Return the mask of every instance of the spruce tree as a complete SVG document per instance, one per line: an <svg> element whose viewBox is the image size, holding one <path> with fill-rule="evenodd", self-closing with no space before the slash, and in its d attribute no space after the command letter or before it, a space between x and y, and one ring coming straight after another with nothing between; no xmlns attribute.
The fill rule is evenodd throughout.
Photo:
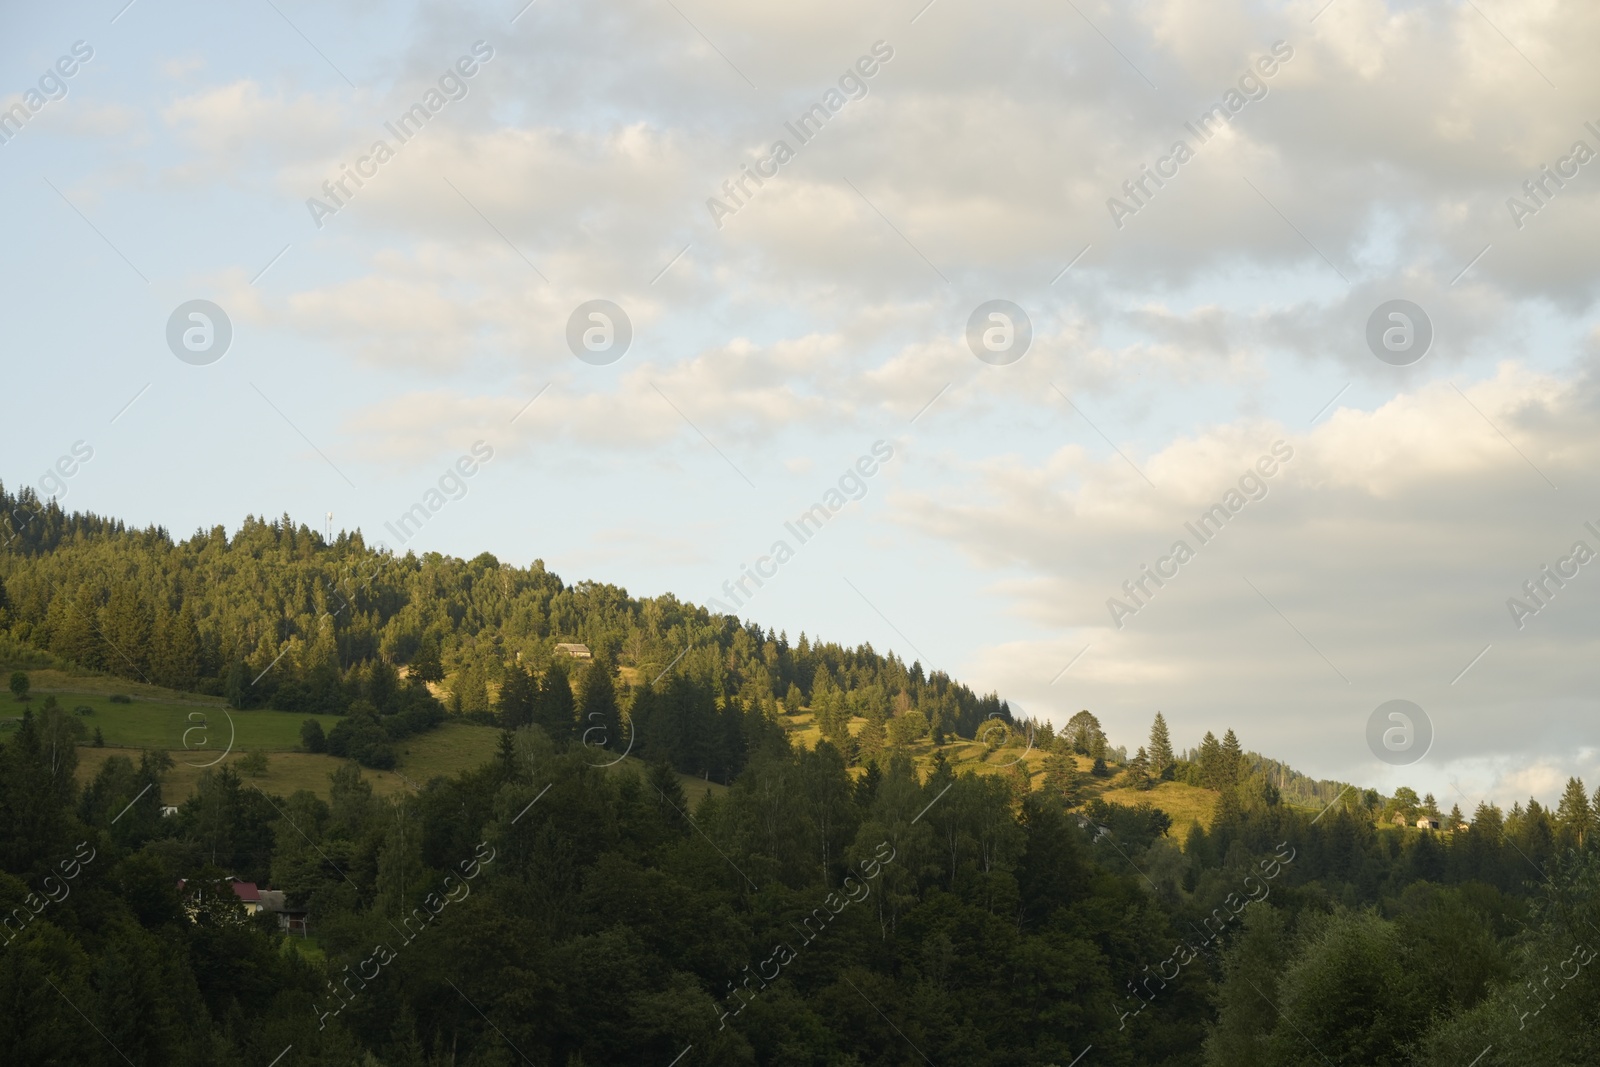
<svg viewBox="0 0 1600 1067"><path fill-rule="evenodd" d="M554 663L546 670L540 682L538 700L535 712L535 721L552 740L565 741L573 737L575 722L575 702L565 669L560 663Z"/></svg>
<svg viewBox="0 0 1600 1067"><path fill-rule="evenodd" d="M410 664L409 669L410 676L426 682L438 682L443 680L444 674L438 642L431 636L425 636Z"/></svg>
<svg viewBox="0 0 1600 1067"><path fill-rule="evenodd" d="M1568 842L1581 849L1592 825L1592 816L1588 798L1582 781L1574 776L1569 779L1557 808L1556 817L1563 843Z"/></svg>
<svg viewBox="0 0 1600 1067"><path fill-rule="evenodd" d="M614 667L609 656L602 654L594 658L585 672L580 686L579 709L586 744L601 746L619 752L628 751L629 743L622 722L613 679Z"/></svg>
<svg viewBox="0 0 1600 1067"><path fill-rule="evenodd" d="M1158 710L1151 729L1148 755L1150 776L1157 780L1170 779L1173 774L1175 762L1167 725L1162 714Z"/></svg>
<svg viewBox="0 0 1600 1067"><path fill-rule="evenodd" d="M1201 786L1211 789L1221 789L1226 784L1223 780L1223 755L1221 746L1212 732L1207 731L1202 740L1196 760Z"/></svg>
<svg viewBox="0 0 1600 1067"><path fill-rule="evenodd" d="M1042 792L1056 800L1064 807L1070 807L1077 802L1079 789L1079 777L1074 757L1071 753L1070 746L1055 746L1044 762L1044 772Z"/></svg>
<svg viewBox="0 0 1600 1067"><path fill-rule="evenodd" d="M1225 733L1221 743L1220 777L1225 785L1233 785L1241 780L1245 773L1245 761L1241 746L1233 730L1229 728Z"/></svg>
<svg viewBox="0 0 1600 1067"><path fill-rule="evenodd" d="M1149 760L1145 749L1142 745L1127 765L1126 773L1130 787L1137 789L1147 789L1151 787L1152 783L1149 776Z"/></svg>
<svg viewBox="0 0 1600 1067"><path fill-rule="evenodd" d="M499 711L502 725L508 729L514 730L533 722L535 706L537 702L537 683L520 663L513 663L507 668L506 676L501 688Z"/></svg>

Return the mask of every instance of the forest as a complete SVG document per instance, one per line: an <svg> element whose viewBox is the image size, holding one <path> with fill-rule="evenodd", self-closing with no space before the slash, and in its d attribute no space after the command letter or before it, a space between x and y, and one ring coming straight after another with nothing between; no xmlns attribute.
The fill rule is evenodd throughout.
<svg viewBox="0 0 1600 1067"><path fill-rule="evenodd" d="M144 681L289 716L340 715L333 731L305 731L304 746L340 757L325 793L270 794L226 764L205 771L192 795L169 794L172 763L164 751L114 756L80 775L81 728L52 701L9 700L0 756L0 1062L24 1064L497 1065L1301 1065L1571 1065L1599 1063L1600 803L1573 779L1556 807L1453 802L1293 777L1225 727L1178 751L1159 713L1131 756L1087 710L1060 724L1015 721L1008 706L919 663L799 637L685 604L477 557L387 556L347 533L330 542L286 517L173 537L0 492L0 662L10 671L41 665ZM382 797L367 778L402 738L454 721L498 739L492 761ZM280 889L308 927L287 933L273 914L246 914L232 880ZM1215 798L1210 820L1176 821L1155 802L1175 782ZM992 748L999 772L956 771L944 752L960 738ZM1087 787L1111 779L1150 801L1109 803ZM818 728L809 744L784 724L804 707ZM557 644L586 643L593 659L564 657Z"/></svg>

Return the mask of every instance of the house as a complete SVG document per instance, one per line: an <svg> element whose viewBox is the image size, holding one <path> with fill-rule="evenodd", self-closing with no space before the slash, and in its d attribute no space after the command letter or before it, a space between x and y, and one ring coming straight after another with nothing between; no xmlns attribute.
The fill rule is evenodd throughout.
<svg viewBox="0 0 1600 1067"><path fill-rule="evenodd" d="M286 901L286 892L279 890L259 890L259 910L277 916L279 929L287 933L298 933L303 937L308 936L307 921L308 911L303 908L288 908Z"/></svg>
<svg viewBox="0 0 1600 1067"><path fill-rule="evenodd" d="M172 817L179 814L179 809L177 806L165 805L161 809L161 813L162 817Z"/></svg>
<svg viewBox="0 0 1600 1067"><path fill-rule="evenodd" d="M1422 815L1417 818L1415 825L1418 829L1436 830L1440 829L1440 820L1436 817L1426 815Z"/></svg>
<svg viewBox="0 0 1600 1067"><path fill-rule="evenodd" d="M580 660L592 660L592 654L587 644L564 642L556 645L554 650Z"/></svg>
<svg viewBox="0 0 1600 1067"><path fill-rule="evenodd" d="M229 880L232 890L244 906L247 914L253 916L262 910L261 899L261 894L255 883L242 882L231 876Z"/></svg>
<svg viewBox="0 0 1600 1067"><path fill-rule="evenodd" d="M276 915L279 929L287 933L308 936L308 911L304 908L291 908L287 904L285 891L259 888L255 883L245 882L234 876L229 876L226 881L249 917L264 913ZM201 893L185 895L184 908L192 922L202 908ZM177 884L180 895L186 892L186 880L180 879Z"/></svg>

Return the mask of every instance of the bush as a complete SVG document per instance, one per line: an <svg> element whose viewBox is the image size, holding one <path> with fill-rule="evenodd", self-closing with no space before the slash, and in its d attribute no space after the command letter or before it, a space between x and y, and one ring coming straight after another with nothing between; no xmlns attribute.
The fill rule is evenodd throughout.
<svg viewBox="0 0 1600 1067"><path fill-rule="evenodd" d="M326 752L328 747L326 735L320 723L314 719L308 719L303 722L300 733L302 746L307 752L316 753Z"/></svg>
<svg viewBox="0 0 1600 1067"><path fill-rule="evenodd" d="M109 696L109 702L116 704L131 704L133 701L131 697L125 694L116 693Z"/></svg>
<svg viewBox="0 0 1600 1067"><path fill-rule="evenodd" d="M91 706L79 705L74 708L75 714L82 716L91 716L94 714L94 710Z"/></svg>
<svg viewBox="0 0 1600 1067"><path fill-rule="evenodd" d="M22 671L14 671L10 677L9 687L15 699L19 701L27 700L31 682L28 675Z"/></svg>
<svg viewBox="0 0 1600 1067"><path fill-rule="evenodd" d="M268 758L264 752L258 751L252 751L241 755L238 761L238 767L241 773L256 777L263 777L268 772Z"/></svg>
<svg viewBox="0 0 1600 1067"><path fill-rule="evenodd" d="M92 746L97 748L104 747L104 740L101 729L97 726L93 731Z"/></svg>
<svg viewBox="0 0 1600 1067"><path fill-rule="evenodd" d="M388 743L389 737L373 716L348 716L336 725L327 737L327 752L337 757L353 759L366 766L382 769L392 768L396 762L393 750Z"/></svg>

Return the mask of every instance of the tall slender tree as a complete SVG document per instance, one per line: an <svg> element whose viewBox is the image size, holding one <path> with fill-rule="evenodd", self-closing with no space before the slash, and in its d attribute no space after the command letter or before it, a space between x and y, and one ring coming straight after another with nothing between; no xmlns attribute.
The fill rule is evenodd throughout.
<svg viewBox="0 0 1600 1067"><path fill-rule="evenodd" d="M609 655L602 652L591 661L581 680L578 704L586 743L593 743L619 752L627 750L629 746L616 695L614 680L615 667Z"/></svg>
<svg viewBox="0 0 1600 1067"><path fill-rule="evenodd" d="M534 715L535 721L552 740L563 741L570 739L573 735L575 723L575 701L566 671L559 662L551 665L544 673L539 685L538 699Z"/></svg>
<svg viewBox="0 0 1600 1067"><path fill-rule="evenodd" d="M1163 715L1158 711L1155 716L1150 735L1150 742L1148 747L1149 775L1156 780L1171 779L1175 766L1175 759L1166 722Z"/></svg>
<svg viewBox="0 0 1600 1067"><path fill-rule="evenodd" d="M1242 780L1246 772L1244 756L1236 734L1230 727L1225 733L1221 742L1220 780L1225 785L1231 786Z"/></svg>
<svg viewBox="0 0 1600 1067"><path fill-rule="evenodd" d="M1223 755L1221 746L1212 732L1207 731L1201 741L1196 760L1199 782L1203 787L1211 789L1222 789L1226 784L1223 778Z"/></svg>
<svg viewBox="0 0 1600 1067"><path fill-rule="evenodd" d="M1570 777L1556 810L1559 838L1563 843L1582 848L1593 823L1593 816L1583 782L1575 777Z"/></svg>

